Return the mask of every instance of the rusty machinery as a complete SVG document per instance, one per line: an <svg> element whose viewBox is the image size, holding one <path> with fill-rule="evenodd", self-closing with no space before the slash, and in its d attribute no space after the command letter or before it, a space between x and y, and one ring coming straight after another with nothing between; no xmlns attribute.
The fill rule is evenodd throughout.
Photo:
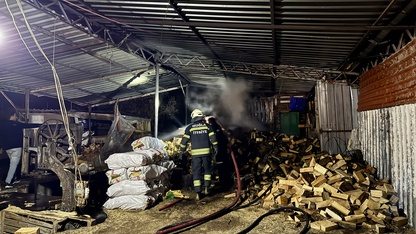
<svg viewBox="0 0 416 234"><path fill-rule="evenodd" d="M89 195L89 189L88 180L84 180L84 176L107 170L104 160L111 154L117 151L137 129L132 122L124 119L117 110L111 126L99 152L95 152L94 156L83 157L81 147L82 138L84 129L82 123L73 123L69 124L70 140L63 121L53 119L45 121L38 129L24 129L24 142L22 162L22 174L29 174L32 167L34 171L53 171L59 178L62 189L62 200L60 208L63 211L73 211L78 207L82 207L85 205ZM136 120L135 123L143 126L143 122L138 124ZM72 145L68 144L71 139Z"/></svg>

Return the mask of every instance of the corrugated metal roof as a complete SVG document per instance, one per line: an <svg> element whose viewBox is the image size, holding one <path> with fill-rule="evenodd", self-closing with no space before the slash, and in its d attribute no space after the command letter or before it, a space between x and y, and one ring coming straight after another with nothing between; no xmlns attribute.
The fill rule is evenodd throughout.
<svg viewBox="0 0 416 234"><path fill-rule="evenodd" d="M0 48L0 90L19 92L30 91L33 95L55 97L56 93L51 68L39 50L30 32L31 29L38 43L51 63L55 64L66 99L80 105L96 105L113 101L118 98L127 99L155 93L155 73L146 75L146 82L138 82L146 72L153 71L156 63L161 64L160 91L179 88L183 85L218 85L226 79L246 80L254 93L300 93L310 91L317 81L323 78L350 83L358 80L358 75L384 57L394 52L391 48L400 47L398 41L406 43L414 35L415 9L416 1L404 0L372 0L368 1L348 0L285 0L281 1L271 0L193 0L145 1L123 0L60 0L6 0L0 2L0 28L5 36Z"/></svg>

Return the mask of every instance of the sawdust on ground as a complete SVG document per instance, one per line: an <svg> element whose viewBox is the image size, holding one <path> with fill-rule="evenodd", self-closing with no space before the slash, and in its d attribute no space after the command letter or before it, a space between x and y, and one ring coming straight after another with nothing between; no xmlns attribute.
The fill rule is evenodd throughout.
<svg viewBox="0 0 416 234"><path fill-rule="evenodd" d="M89 227L84 227L74 230L68 230L60 233L67 234L76 234L80 233L87 234L100 234L155 233L160 229L166 226L196 219L210 215L228 206L233 203L234 198L224 198L225 193L219 193L196 202L194 199L184 200L160 211L160 209L173 202L172 200L163 201L147 210L141 211L105 210L108 216L105 222ZM219 233L228 234L239 233L250 225L260 216L264 214L268 211L259 205L254 205L246 208L238 209L228 213L190 229L181 231L181 233L212 234ZM305 223L296 223L287 219L288 213L283 212L265 217L256 227L249 232L251 234L265 234L269 233L292 234L298 234L303 228ZM339 229L325 233L334 234L356 234L361 233L366 234L375 233L375 230L364 230L366 229L352 230ZM410 229L408 227L397 233L412 234L416 233L415 229ZM323 233L311 228L307 233Z"/></svg>

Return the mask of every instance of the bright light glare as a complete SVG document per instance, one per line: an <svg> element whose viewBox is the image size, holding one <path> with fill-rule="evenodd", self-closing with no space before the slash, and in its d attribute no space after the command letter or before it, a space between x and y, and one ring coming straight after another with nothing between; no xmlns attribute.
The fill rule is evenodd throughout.
<svg viewBox="0 0 416 234"><path fill-rule="evenodd" d="M4 39L4 34L0 28L0 44Z"/></svg>

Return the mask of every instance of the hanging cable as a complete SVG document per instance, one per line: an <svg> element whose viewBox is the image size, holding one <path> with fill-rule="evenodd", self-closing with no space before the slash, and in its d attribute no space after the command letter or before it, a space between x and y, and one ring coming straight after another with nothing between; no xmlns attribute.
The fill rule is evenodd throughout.
<svg viewBox="0 0 416 234"><path fill-rule="evenodd" d="M58 74L54 65L49 59L40 45L35 36L27 19L22 6L20 0L16 0L18 6L22 15L27 28L29 32L37 47L46 60L49 64L51 68L53 74L57 96L58 101L64 126L65 131L68 137L68 141L69 149L72 153L75 166L75 175L74 173L75 179L74 188L75 190L75 185L78 179L82 180L80 173L77 168L78 162L78 156L76 150L76 148L73 143L72 138L68 116L65 105L65 101L63 95L62 88ZM55 37L54 40L55 43Z"/></svg>

